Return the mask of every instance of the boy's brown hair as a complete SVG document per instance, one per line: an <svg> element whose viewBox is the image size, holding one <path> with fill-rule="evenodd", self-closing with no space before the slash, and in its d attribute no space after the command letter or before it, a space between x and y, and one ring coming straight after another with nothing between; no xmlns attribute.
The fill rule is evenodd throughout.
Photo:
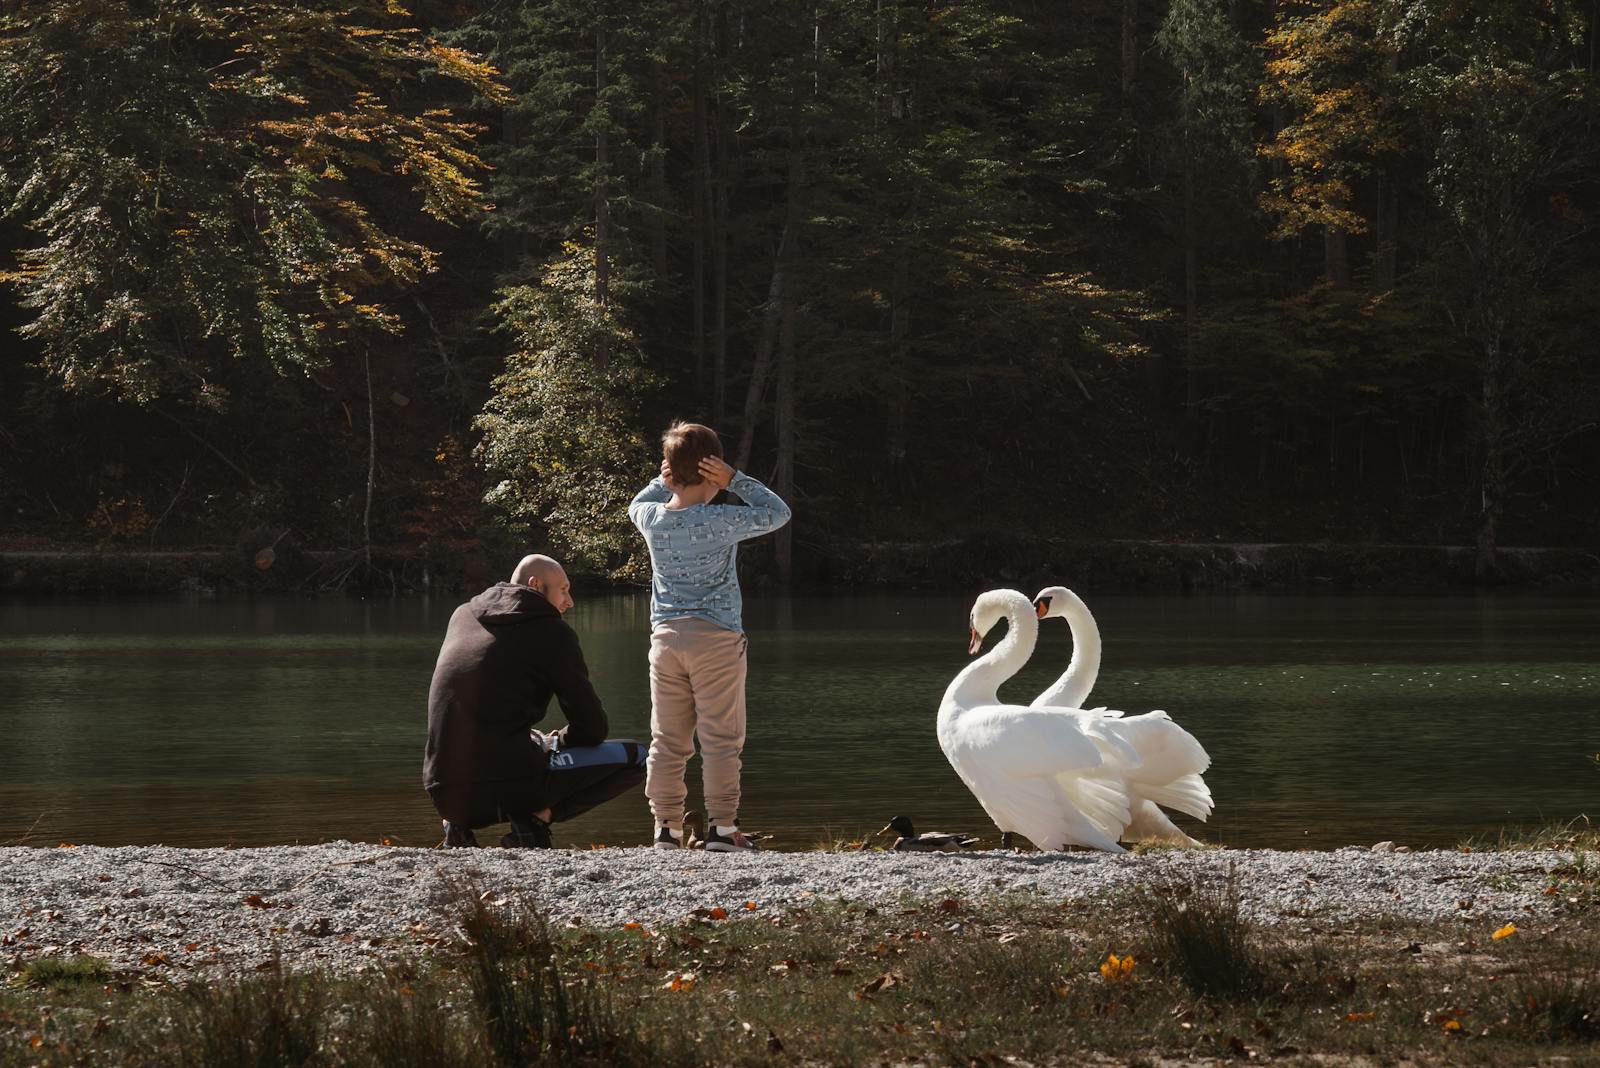
<svg viewBox="0 0 1600 1068"><path fill-rule="evenodd" d="M698 468L701 459L708 456L723 457L723 451L720 439L715 431L703 424L674 421L662 436L663 453L676 483L683 486L697 485L704 480Z"/></svg>

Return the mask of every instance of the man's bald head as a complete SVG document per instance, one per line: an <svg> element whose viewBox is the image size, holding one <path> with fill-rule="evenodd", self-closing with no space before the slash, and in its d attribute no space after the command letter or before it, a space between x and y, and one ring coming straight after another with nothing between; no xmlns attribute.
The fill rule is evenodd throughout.
<svg viewBox="0 0 1600 1068"><path fill-rule="evenodd" d="M530 585L530 579L550 577L556 575L564 576L565 572L560 563L551 557L540 554L530 554L521 559L515 569L510 581L517 585Z"/></svg>
<svg viewBox="0 0 1600 1068"><path fill-rule="evenodd" d="M572 607L573 602L570 593L570 582L562 565L552 558L541 554L531 554L521 559L513 573L511 582L516 585L528 587L541 595L562 614Z"/></svg>

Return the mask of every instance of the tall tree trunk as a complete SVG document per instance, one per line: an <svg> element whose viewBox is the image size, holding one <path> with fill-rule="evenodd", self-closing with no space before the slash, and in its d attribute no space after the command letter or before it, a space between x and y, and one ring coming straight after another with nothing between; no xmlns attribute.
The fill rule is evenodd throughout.
<svg viewBox="0 0 1600 1068"><path fill-rule="evenodd" d="M666 126L667 90L664 70L662 62L654 62L651 69L652 124L651 181L653 208L650 235L653 278L658 287L663 287L668 274L666 221L667 199L666 154ZM658 306L665 307L665 301L660 301Z"/></svg>
<svg viewBox="0 0 1600 1068"><path fill-rule="evenodd" d="M528 169L523 162L524 155L517 150L526 142L528 124L517 102L503 107L503 143L508 150L505 166L508 177L526 180ZM500 241L501 271L506 274L521 270L528 255L528 239L527 228L523 226L507 226L502 228L502 236Z"/></svg>
<svg viewBox="0 0 1600 1068"><path fill-rule="evenodd" d="M791 270L783 294L778 343L777 410L776 427L777 449L774 491L787 502L793 502L796 434L796 392L795 351L796 284ZM784 587L791 586L793 578L793 521L777 531L775 548L778 579Z"/></svg>
<svg viewBox="0 0 1600 1068"><path fill-rule="evenodd" d="M775 259L763 319L762 330L748 380L735 468L746 469L752 456L754 435L772 364L778 336L790 245L792 238L790 225L787 221Z"/></svg>
<svg viewBox="0 0 1600 1068"><path fill-rule="evenodd" d="M713 184L714 196L712 205L713 314L713 421L719 425L725 420L728 335L728 286L729 186L731 179L731 156L732 122L719 86L712 96L716 133L716 175ZM717 9L715 54L720 61L729 55L729 37L727 3L721 3Z"/></svg>
<svg viewBox="0 0 1600 1068"><path fill-rule="evenodd" d="M1192 450L1197 443L1199 390L1199 375L1197 350L1198 308L1198 258L1197 254L1198 228L1195 189L1196 161L1192 142L1193 110L1186 97L1184 116L1183 234L1184 244L1184 314L1185 398L1182 424L1184 442Z"/></svg>
<svg viewBox="0 0 1600 1068"><path fill-rule="evenodd" d="M1121 19L1121 56L1120 107L1124 126L1132 126L1138 69L1138 30L1139 8L1138 0L1123 0Z"/></svg>
<svg viewBox="0 0 1600 1068"><path fill-rule="evenodd" d="M372 567L371 556L372 544L370 519L375 486L376 452L375 419L375 409L370 368L370 350L363 346L363 367L366 389L369 438L369 449L363 518L363 557L366 570L369 574Z"/></svg>
<svg viewBox="0 0 1600 1068"><path fill-rule="evenodd" d="M696 393L702 393L705 386L706 325L705 320L705 272L707 225L710 208L709 146L706 128L707 116L704 64L705 24L704 3L696 5L693 33L692 108L693 138L693 167L691 195L692 251L692 352Z"/></svg>
<svg viewBox="0 0 1600 1068"><path fill-rule="evenodd" d="M603 118L596 135L596 153L597 175L594 192L595 238L595 300L602 314L608 310L610 271L608 248L610 233L608 186L609 146L607 123ZM607 86L607 70L605 18L603 12L596 21L595 35L596 47L595 63L596 109L604 108L604 93ZM608 330L602 329L596 337L595 362L600 369L609 366L610 339Z"/></svg>
<svg viewBox="0 0 1600 1068"><path fill-rule="evenodd" d="M1392 292L1397 278L1398 212L1400 181L1396 166L1379 167L1378 178L1378 204L1375 230L1376 246L1374 256L1373 287L1377 293ZM1385 56L1385 76L1392 83L1399 77L1399 53L1391 47Z"/></svg>
<svg viewBox="0 0 1600 1068"><path fill-rule="evenodd" d="M886 417L886 448L889 473L892 483L898 484L902 476L908 451L908 416L911 372L908 358L911 315L909 287L909 251L903 244L896 250L891 279L891 306L889 340L889 388Z"/></svg>
<svg viewBox="0 0 1600 1068"><path fill-rule="evenodd" d="M792 268L797 243L804 172L796 125L791 125L784 226L775 258L763 320L762 332L747 387L736 466L745 469L751 460L754 436L780 331L782 313L786 303L792 304ZM798 124L798 100L792 120Z"/></svg>
<svg viewBox="0 0 1600 1068"><path fill-rule="evenodd" d="M1398 181L1390 171L1381 171L1378 178L1378 209L1376 218L1373 287L1376 292L1385 293L1394 289L1397 269Z"/></svg>
<svg viewBox="0 0 1600 1068"><path fill-rule="evenodd" d="M1597 70L1597 59L1600 59L1600 0L1591 0L1591 5L1587 22L1586 35L1587 71L1592 75Z"/></svg>
<svg viewBox="0 0 1600 1068"><path fill-rule="evenodd" d="M876 78L874 84L873 119L874 130L879 129L887 116L887 77L892 65L892 58L888 46L888 32L886 28L883 7L884 0L876 0L875 11L875 62Z"/></svg>
<svg viewBox="0 0 1600 1068"><path fill-rule="evenodd" d="M1503 384L1504 358L1500 337L1492 336L1485 345L1481 403L1481 430L1483 441L1482 480L1477 551L1474 571L1476 580L1482 583L1492 582L1498 577L1497 542L1506 494L1506 433Z"/></svg>
<svg viewBox="0 0 1600 1068"><path fill-rule="evenodd" d="M1335 285L1346 286L1350 284L1350 272L1347 247L1347 232L1342 228L1330 225L1324 227L1325 277Z"/></svg>
<svg viewBox="0 0 1600 1068"><path fill-rule="evenodd" d="M888 377L885 414L885 445L887 472L891 484L898 484L903 476L908 449L908 413L910 398L909 338L911 326L909 243L919 208L921 188L915 186L899 238L895 241L889 290L890 311L887 361ZM875 97L875 122L884 128L893 153L901 138L898 129L907 118L901 105L898 20L898 5L891 0L887 13L883 0L877 4L877 44Z"/></svg>

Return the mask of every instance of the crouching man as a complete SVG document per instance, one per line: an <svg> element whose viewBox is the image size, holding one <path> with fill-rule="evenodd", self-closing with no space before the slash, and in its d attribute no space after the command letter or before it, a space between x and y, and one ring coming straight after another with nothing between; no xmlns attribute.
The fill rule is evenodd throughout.
<svg viewBox="0 0 1600 1068"><path fill-rule="evenodd" d="M560 618L573 604L567 575L557 560L532 554L518 564L510 581L496 584L456 609L450 620L430 686L423 784L444 822L444 846L477 846L474 830L509 821L511 831L500 839L503 846L550 848L550 824L572 818L644 781L647 748L635 741L607 741L608 722L601 701L592 687L576 633ZM545 734L532 728L544 718L551 697L558 699L568 726Z"/></svg>

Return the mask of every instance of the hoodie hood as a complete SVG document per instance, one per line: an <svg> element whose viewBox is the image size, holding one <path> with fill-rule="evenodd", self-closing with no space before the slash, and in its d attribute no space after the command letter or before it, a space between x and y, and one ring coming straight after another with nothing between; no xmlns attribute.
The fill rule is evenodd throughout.
<svg viewBox="0 0 1600 1068"><path fill-rule="evenodd" d="M513 624L539 618L559 617L560 613L540 594L525 586L502 582L493 586L471 599L469 603L473 615L484 624Z"/></svg>

